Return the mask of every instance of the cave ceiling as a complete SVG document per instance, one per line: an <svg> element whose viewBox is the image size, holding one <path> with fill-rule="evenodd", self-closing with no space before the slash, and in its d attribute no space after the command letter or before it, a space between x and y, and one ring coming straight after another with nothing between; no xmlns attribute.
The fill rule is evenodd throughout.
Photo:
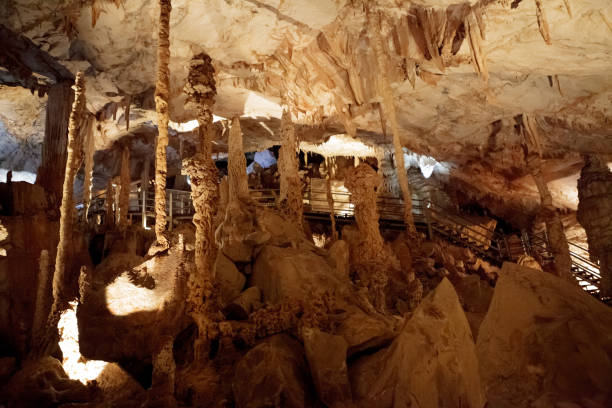
<svg viewBox="0 0 612 408"><path fill-rule="evenodd" d="M392 137L381 103L381 82L369 34L373 29L381 31L402 141L406 148L448 164L454 177L480 197L495 195L529 206L538 195L532 182L526 179L521 138L515 129L518 114L535 118L546 163L545 171L558 207L575 208L575 183L583 154L597 153L612 162L612 3L608 0L542 0L539 11L534 0L463 1L441 0L402 1L398 0L174 0L171 7L171 119L176 129L195 118L194 113L185 109L184 87L192 55L206 51L214 61L218 94L213 113L222 118L243 116L245 144L254 149L274 145L283 105L289 108L303 138L316 143L335 133L350 133L370 144L388 145ZM86 72L88 109L100 118L96 149L108 149L117 140L134 132L155 131L153 92L155 78L158 10L156 2L141 0L4 0L9 6L0 8L0 23L31 40L73 73L81 69ZM0 133L16 143L0 146L2 167L32 169L25 161L37 154L44 130L44 97L37 100L27 90L0 86ZM25 139L32 153L22 154L23 163L8 151ZM130 131L125 127L125 105L130 102Z"/></svg>

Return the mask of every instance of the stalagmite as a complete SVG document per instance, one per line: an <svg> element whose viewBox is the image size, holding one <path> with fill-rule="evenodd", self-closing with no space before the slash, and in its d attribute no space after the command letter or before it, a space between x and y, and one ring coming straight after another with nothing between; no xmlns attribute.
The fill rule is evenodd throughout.
<svg viewBox="0 0 612 408"><path fill-rule="evenodd" d="M195 271L188 278L187 312L194 320L198 327L198 337L193 344L196 361L202 361L205 357L208 331L215 302L214 295L214 264L217 252L214 240L215 217L217 212L218 194L218 173L212 157L213 119L212 109L216 92L214 72L210 57L205 54L198 54L192 58L191 65L185 90L187 94L187 105L197 112L199 142L196 154L183 162L183 169L191 178L191 196L195 211L193 222L196 228L195 241Z"/></svg>
<svg viewBox="0 0 612 408"><path fill-rule="evenodd" d="M158 37L157 60L157 74L155 94L155 99L157 115L158 135L156 149L155 186L155 212L156 216L155 225L155 232L158 246L166 249L169 245L169 241L165 235L166 223L166 191L167 163L166 158L168 142L168 132L169 114L168 110L170 82L169 77L170 73L168 68L170 52L169 47L169 24L171 8L171 0L159 0L160 10L160 15Z"/></svg>
<svg viewBox="0 0 612 408"><path fill-rule="evenodd" d="M50 270L49 265L49 252L46 250L42 250L40 255L35 308L32 326L31 347L31 352L38 357L41 356L36 354L43 351L38 349L41 344L46 331L45 324L45 320L47 316L47 301L49 297L47 296L49 284L49 274Z"/></svg>
<svg viewBox="0 0 612 408"><path fill-rule="evenodd" d="M603 161L594 155L585 157L585 163L578 181L578 192L579 200L577 218L586 231L590 256L593 261L599 261L601 279L600 284L601 295L612 297L612 179L612 173Z"/></svg>
<svg viewBox="0 0 612 408"><path fill-rule="evenodd" d="M119 221L118 225L120 230L125 231L128 226L128 217L130 189L130 151L128 146L123 146L122 150L120 179L118 207L119 207Z"/></svg>
<svg viewBox="0 0 612 408"><path fill-rule="evenodd" d="M76 161L79 149L77 142L78 129L85 106L85 89L84 74L80 71L76 77L74 86L75 96L68 128L68 137L67 158L63 189L62 202L60 209L60 229L52 285L53 303L49 315L46 328L47 332L40 348L43 355L47 353L57 333L57 324L59 320L61 311L67 307L69 301L67 292L65 272L66 268L68 247L72 245L72 218L74 179L78 169Z"/></svg>
<svg viewBox="0 0 612 408"><path fill-rule="evenodd" d="M299 165L296 154L297 144L290 112L287 110L283 110L281 121L281 148L279 152L278 168L280 175L280 207L285 214L294 225L301 231L303 227L302 213L303 215L302 188L302 182L298 171Z"/></svg>
<svg viewBox="0 0 612 408"><path fill-rule="evenodd" d="M85 136L84 147L84 180L82 196L83 207L82 218L82 222L87 222L88 214L91 202L92 184L94 161L95 142L94 138L95 120L92 120Z"/></svg>
<svg viewBox="0 0 612 408"><path fill-rule="evenodd" d="M105 223L107 227L115 224L115 212L114 205L115 197L114 199L115 193L115 189L113 185L113 179L109 179L106 189L106 199L105 197L106 208Z"/></svg>
<svg viewBox="0 0 612 408"><path fill-rule="evenodd" d="M249 197L247 173L246 172L246 159L244 155L242 133L240 125L240 121L238 117L233 117L232 124L229 132L228 143L228 170L229 192L229 199L232 200L238 199L244 201L248 201Z"/></svg>
<svg viewBox="0 0 612 408"><path fill-rule="evenodd" d="M358 166L350 169L347 174L344 184L351 193L351 199L354 204L355 219L359 230L359 240L351 250L352 264L363 286L367 287L374 304L379 310L385 307L384 289L388 280L387 272L390 256L385 247L384 242L379 230L379 215L376 202L377 198L376 190L381 184L380 176L367 164L363 163Z"/></svg>
<svg viewBox="0 0 612 408"><path fill-rule="evenodd" d="M388 69L383 47L382 37L380 31L380 25L374 23L372 13L368 11L367 16L370 34L372 38L372 45L375 51L378 70L382 89L379 91L382 95L384 108L391 124L391 129L393 137L393 144L395 153L396 167L404 204L404 220L409 238L413 243L418 243L419 237L414 222L412 211L412 194L409 182L407 176L404 162L403 149L400 140L399 129L393 95L389 79L387 75Z"/></svg>
<svg viewBox="0 0 612 408"><path fill-rule="evenodd" d="M542 0L535 0L536 9L536 13L538 25L540 32L546 44L551 45L552 43L551 41L549 28L545 12L544 11L542 3Z"/></svg>
<svg viewBox="0 0 612 408"><path fill-rule="evenodd" d="M338 233L336 228L335 211L333 197L331 190L331 175L328 174L326 178L326 192L327 200L330 212L331 229L332 233L331 240L332 243L338 240Z"/></svg>
<svg viewBox="0 0 612 408"><path fill-rule="evenodd" d="M555 271L558 276L571 282L576 283L571 271L571 267L572 263L568 244L566 238L563 225L558 213L552 203L552 197L542 174L541 155L541 147L537 130L537 124L534 119L524 114L521 128L522 128L525 141L525 147L527 167L531 174L539 191L541 202L541 214L544 219L546 226L550 249L554 256Z"/></svg>

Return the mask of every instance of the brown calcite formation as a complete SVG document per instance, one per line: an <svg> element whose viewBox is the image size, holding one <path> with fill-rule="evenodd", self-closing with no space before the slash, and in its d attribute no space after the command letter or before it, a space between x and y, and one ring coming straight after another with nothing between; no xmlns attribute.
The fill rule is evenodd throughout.
<svg viewBox="0 0 612 408"><path fill-rule="evenodd" d="M82 212L82 220L86 222L91 202L92 183L94 163L95 135L94 131L95 127L95 122L92 118L87 131L84 137L83 154L84 152L84 180L82 196L83 209Z"/></svg>
<svg viewBox="0 0 612 408"><path fill-rule="evenodd" d="M228 139L228 171L229 193L229 200L233 201L237 200L248 201L249 197L248 186L248 181L246 171L246 159L244 155L242 135L242 131L240 125L240 119L237 117L233 117Z"/></svg>
<svg viewBox="0 0 612 408"><path fill-rule="evenodd" d="M80 120L85 108L85 82L83 72L79 72L76 77L74 88L74 99L68 129L68 137L67 158L63 189L62 202L60 209L60 229L52 285L53 302L47 324L47 332L37 350L42 356L48 352L56 332L61 311L65 309L69 300L66 278L67 255L71 242L73 223L73 202L74 180L79 167L78 156L81 146L77 145Z"/></svg>
<svg viewBox="0 0 612 408"><path fill-rule="evenodd" d="M113 184L113 179L109 179L106 189L106 197L105 202L106 207L105 224L108 226L115 224L115 211L114 206L115 188Z"/></svg>
<svg viewBox="0 0 612 408"><path fill-rule="evenodd" d="M280 207L285 214L297 228L301 230L303 223L302 216L303 212L302 191L302 182L298 171L299 165L298 159L296 154L297 150L297 143L294 126L291 119L291 113L287 110L283 110L281 121L281 148L279 152L278 168L280 175Z"/></svg>
<svg viewBox="0 0 612 408"><path fill-rule="evenodd" d="M578 191L579 201L577 218L586 231L591 259L599 261L601 277L601 292L606 296L612 296L612 173L602 160L596 156L592 155L585 158L585 163L578 181Z"/></svg>
<svg viewBox="0 0 612 408"><path fill-rule="evenodd" d="M122 150L119 193L119 219L118 225L120 230L125 231L128 227L129 195L130 197L130 151L128 146L123 146Z"/></svg>
<svg viewBox="0 0 612 408"><path fill-rule="evenodd" d="M367 287L375 307L381 309L385 307L385 298L384 289L388 281L387 270L397 261L385 245L379 230L379 215L376 203L376 190L381 184L380 176L367 163L363 163L348 171L345 180L345 185L351 193L351 199L354 204L355 217L359 234L351 248L352 266L356 272L363 286Z"/></svg>
<svg viewBox="0 0 612 408"><path fill-rule="evenodd" d="M549 248L553 254L554 258L554 267L556 275L571 282L577 283L571 271L572 262L568 245L562 221L558 212L552 202L552 197L545 180L542 175L542 167L540 155L533 153L527 156L527 167L532 175L540 195L541 204L540 213L546 225L546 229L549 243Z"/></svg>
<svg viewBox="0 0 612 408"><path fill-rule="evenodd" d="M384 109L390 121L393 138L393 144L395 156L395 161L398 179L401 190L404 203L404 220L409 238L416 243L419 239L414 222L412 211L412 194L405 167L403 149L400 139L399 128L393 94L387 74L388 69L387 65L386 56L383 50L383 42L379 26L376 22L377 18L370 12L368 12L368 18L369 30L373 38L371 43L375 51L381 86L380 93L382 94Z"/></svg>
<svg viewBox="0 0 612 408"><path fill-rule="evenodd" d="M68 125L74 94L71 88L71 84L67 82L62 82L54 85L50 88L46 110L45 133L42 152L42 163L38 170L36 183L42 186L51 195L59 206L61 199L62 189L64 177L67 153L67 145Z"/></svg>
<svg viewBox="0 0 612 408"><path fill-rule="evenodd" d="M167 167L168 125L169 121L170 75L169 67L170 47L169 39L171 4L171 0L159 0L160 12L158 35L157 60L157 74L155 90L155 100L157 115L158 134L156 147L155 184L155 232L158 245L162 248L168 248L169 242L165 235L166 225L166 187Z"/></svg>
<svg viewBox="0 0 612 408"><path fill-rule="evenodd" d="M212 109L216 92L214 74L210 57L206 54L198 54L192 59L188 81L185 91L188 95L187 105L195 109L199 121L197 153L183 162L184 172L190 176L192 202L195 210L193 221L196 228L195 237L195 269L188 279L188 287L187 312L197 324L199 334L194 344L194 354L198 360L203 359L206 352L208 330L216 304L214 296L214 265L217 252L214 237L215 221L219 196L218 185L218 172L211 155L212 149Z"/></svg>

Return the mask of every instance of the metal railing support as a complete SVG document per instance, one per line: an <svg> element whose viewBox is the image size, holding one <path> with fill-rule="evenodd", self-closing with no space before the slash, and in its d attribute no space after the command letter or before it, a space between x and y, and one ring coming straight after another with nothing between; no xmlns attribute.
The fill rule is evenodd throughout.
<svg viewBox="0 0 612 408"><path fill-rule="evenodd" d="M169 199L168 206L168 216L169 224L168 228L171 232L173 228L173 192L169 190L168 197L168 201Z"/></svg>
<svg viewBox="0 0 612 408"><path fill-rule="evenodd" d="M146 188L142 188L141 197L142 195L142 206L141 210L142 222L142 227L147 230L147 220L146 203L147 197Z"/></svg>

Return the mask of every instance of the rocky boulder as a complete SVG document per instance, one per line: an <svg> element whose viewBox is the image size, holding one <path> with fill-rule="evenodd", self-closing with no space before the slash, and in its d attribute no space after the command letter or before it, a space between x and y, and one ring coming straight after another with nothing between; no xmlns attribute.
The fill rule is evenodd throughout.
<svg viewBox="0 0 612 408"><path fill-rule="evenodd" d="M244 287L246 280L244 276L230 259L226 257L223 253L219 252L214 266L215 274L215 278L219 285L222 305L224 306L239 295Z"/></svg>
<svg viewBox="0 0 612 408"><path fill-rule="evenodd" d="M302 345L288 335L280 334L268 338L249 351L237 365L232 385L237 408L266 408L270 407L301 408L313 406L313 398L314 392L310 383L308 369Z"/></svg>
<svg viewBox="0 0 612 408"><path fill-rule="evenodd" d="M469 325L454 289L448 280L444 279L422 302L405 325L398 336L389 347L372 355L361 358L349 368L353 394L358 407L417 407L426 408L443 407L447 408L456 407L482 408L485 404L484 391L481 384L474 342Z"/></svg>
<svg viewBox="0 0 612 408"><path fill-rule="evenodd" d="M346 363L348 344L343 337L327 333L315 328L305 328L303 331L303 338L306 355L315 388L320 399L327 406L331 408L338 408L345 407L352 403L352 398Z"/></svg>
<svg viewBox="0 0 612 408"><path fill-rule="evenodd" d="M274 246L266 245L259 254L254 264L253 272L250 278L250 284L261 289L264 302L278 303L286 299L297 300L305 300L310 298L314 289L319 288L325 288L332 292L348 283L348 275L344 283L338 278L325 258L310 251L299 250L288 247L283 248Z"/></svg>
<svg viewBox="0 0 612 408"><path fill-rule="evenodd" d="M510 263L505 263L495 289L489 310L480 328L477 344L477 349L483 381L486 386L488 396L493 406L502 408L519 407L612 407L612 310L577 287L553 275Z"/></svg>

